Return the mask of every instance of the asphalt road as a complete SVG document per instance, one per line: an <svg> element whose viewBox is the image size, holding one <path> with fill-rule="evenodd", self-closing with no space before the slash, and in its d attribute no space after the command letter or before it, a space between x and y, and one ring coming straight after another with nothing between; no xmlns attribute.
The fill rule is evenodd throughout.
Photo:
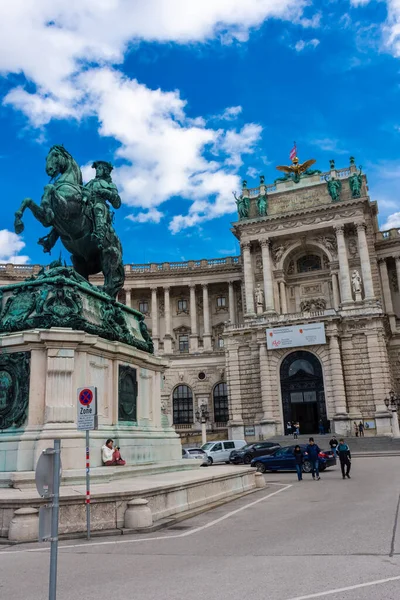
<svg viewBox="0 0 400 600"><path fill-rule="evenodd" d="M269 487L157 533L142 535L98 538L90 542L80 540L60 543L57 600L187 600L307 600L313 598L337 600L400 600L400 516L398 519L400 483L400 459L396 457L383 458L358 458L353 460L352 479L343 481L338 467L322 474L321 481L312 481L308 475L303 482L297 482L294 473L265 475ZM45 544L0 548L0 598L39 600L47 599L49 553Z"/></svg>

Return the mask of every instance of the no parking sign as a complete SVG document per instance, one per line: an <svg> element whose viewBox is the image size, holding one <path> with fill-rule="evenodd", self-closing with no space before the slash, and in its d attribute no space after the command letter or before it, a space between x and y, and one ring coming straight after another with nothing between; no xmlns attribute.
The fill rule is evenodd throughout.
<svg viewBox="0 0 400 600"><path fill-rule="evenodd" d="M97 388L93 387L84 387L77 390L78 401L77 404L77 430L90 430L97 429Z"/></svg>

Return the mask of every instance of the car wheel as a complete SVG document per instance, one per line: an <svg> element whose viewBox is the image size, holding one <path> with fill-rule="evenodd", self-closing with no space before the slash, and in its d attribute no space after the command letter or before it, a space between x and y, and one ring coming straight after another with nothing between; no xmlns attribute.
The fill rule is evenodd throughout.
<svg viewBox="0 0 400 600"><path fill-rule="evenodd" d="M229 465L230 463L230 461L225 461L225 464Z"/></svg>
<svg viewBox="0 0 400 600"><path fill-rule="evenodd" d="M306 460L307 461L304 461L302 469L304 473L310 473L312 469L312 466L310 461Z"/></svg>
<svg viewBox="0 0 400 600"><path fill-rule="evenodd" d="M208 457L207 462L208 466L211 466L213 463L213 459L210 457Z"/></svg>
<svg viewBox="0 0 400 600"><path fill-rule="evenodd" d="M261 462L257 462L256 461L255 466L258 472L263 473L265 473L266 472L266 468L264 464Z"/></svg>
<svg viewBox="0 0 400 600"><path fill-rule="evenodd" d="M246 464L250 464L250 463L252 459L253 458L249 455L245 455L243 459L243 463Z"/></svg>

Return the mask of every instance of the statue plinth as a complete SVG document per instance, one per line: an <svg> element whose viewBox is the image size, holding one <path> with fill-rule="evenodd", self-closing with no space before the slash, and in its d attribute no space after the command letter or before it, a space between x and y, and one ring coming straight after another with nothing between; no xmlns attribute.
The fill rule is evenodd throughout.
<svg viewBox="0 0 400 600"><path fill-rule="evenodd" d="M47 270L43 269L38 274L22 282L0 288L0 333L11 333L34 329L45 329L65 327L96 335L108 340L122 342L146 352L153 353L153 344L144 322L144 315L119 303L80 276L74 269L57 264Z"/></svg>

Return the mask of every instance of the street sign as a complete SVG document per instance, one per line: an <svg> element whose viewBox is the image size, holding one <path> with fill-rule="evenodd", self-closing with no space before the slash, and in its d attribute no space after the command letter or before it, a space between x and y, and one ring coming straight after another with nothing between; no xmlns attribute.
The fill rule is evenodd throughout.
<svg viewBox="0 0 400 600"><path fill-rule="evenodd" d="M39 542L46 541L51 538L52 511L53 510L52 505L48 505L39 508Z"/></svg>
<svg viewBox="0 0 400 600"><path fill-rule="evenodd" d="M35 473L35 481L38 493L43 497L51 497L54 493L53 487L54 469L54 459L55 457L53 448L48 448L42 452L37 463ZM61 461L60 459L60 478L61 476Z"/></svg>
<svg viewBox="0 0 400 600"><path fill-rule="evenodd" d="M77 430L90 430L97 429L97 387L85 387L77 389Z"/></svg>

